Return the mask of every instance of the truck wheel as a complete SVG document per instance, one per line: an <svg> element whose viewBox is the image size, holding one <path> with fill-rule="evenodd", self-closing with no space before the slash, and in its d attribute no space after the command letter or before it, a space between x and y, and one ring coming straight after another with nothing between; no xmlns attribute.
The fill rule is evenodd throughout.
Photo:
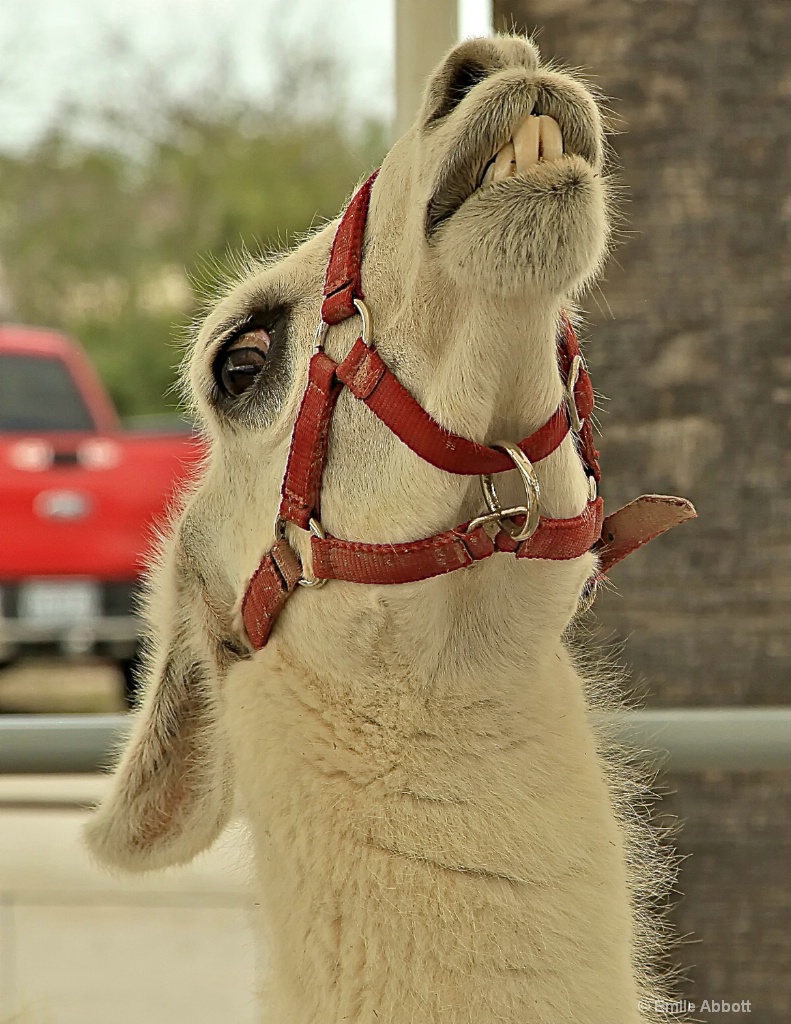
<svg viewBox="0 0 791 1024"><path fill-rule="evenodd" d="M123 679L123 692L124 702L127 710L134 710L138 703L141 680L141 674L142 660L138 651L131 657L123 659L118 663Z"/></svg>

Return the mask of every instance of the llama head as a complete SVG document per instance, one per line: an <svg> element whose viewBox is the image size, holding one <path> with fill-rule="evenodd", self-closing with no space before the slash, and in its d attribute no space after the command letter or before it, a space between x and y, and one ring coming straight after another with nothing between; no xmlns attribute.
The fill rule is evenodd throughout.
<svg viewBox="0 0 791 1024"><path fill-rule="evenodd" d="M362 279L378 351L400 379L439 423L474 440L520 439L542 425L564 394L555 352L560 309L596 274L606 249L608 233L601 122L594 100L577 79L541 64L536 47L517 36L469 41L452 50L431 78L416 122L388 153L373 189L365 236ZM213 445L208 465L172 534L170 562L156 587L173 590L168 573L190 580L198 610L163 632L163 647L135 738L120 768L115 796L92 825L91 844L101 856L127 867L149 867L184 859L211 840L227 814L220 733L212 710L223 685L216 681L235 658L251 656L240 638L238 607L248 579L272 542L290 437L305 385L334 228L331 224L284 257L253 269L209 314L192 348L188 384ZM503 642L516 652L535 648L535 636L561 637L594 562L589 555L568 562L525 566L500 558L436 580L385 588L333 582L323 590L299 592L284 610L269 646L252 657L264 677L282 659L319 679L328 672L341 687L351 678L372 678L385 665L405 666L424 678L442 679L510 655L480 640L500 633L517 608L527 609ZM448 475L421 461L348 393L342 393L335 412L321 498L322 525L335 536L374 542L409 541L447 529L482 511L476 478ZM545 515L573 516L586 506L586 475L569 437L541 468ZM327 354L340 361L360 331L355 317L329 329ZM310 569L309 536L290 527L288 537ZM173 677L206 663L221 669L186 685ZM196 801L210 809L199 828ZM156 771L170 749L171 771Z"/></svg>

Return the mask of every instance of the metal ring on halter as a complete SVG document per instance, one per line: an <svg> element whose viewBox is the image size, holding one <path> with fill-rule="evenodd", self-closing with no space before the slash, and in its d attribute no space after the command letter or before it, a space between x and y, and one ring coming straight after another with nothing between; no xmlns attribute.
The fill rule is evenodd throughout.
<svg viewBox="0 0 791 1024"><path fill-rule="evenodd" d="M481 475L479 479L485 502L489 512L477 517L470 522L468 531L482 525L495 522L514 540L519 542L529 539L538 527L540 516L540 485L531 462L518 446L508 441L499 441L490 446L504 451L511 459L521 478L525 492L525 505L502 508L491 474ZM509 523L505 521L521 515L525 517L525 523L521 528L514 523Z"/></svg>
<svg viewBox="0 0 791 1024"><path fill-rule="evenodd" d="M588 497L589 502L593 502L596 501L598 494L598 486L595 477L591 471L587 475Z"/></svg>
<svg viewBox="0 0 791 1024"><path fill-rule="evenodd" d="M353 303L362 320L362 331L361 336L365 345L370 348L373 342L372 331L372 320L370 312L363 300L354 298Z"/></svg>
<svg viewBox="0 0 791 1024"><path fill-rule="evenodd" d="M573 358L565 388L565 397L572 430L578 435L582 428L583 422L579 415L576 403L575 388L579 378L580 372L584 365L583 356L577 355Z"/></svg>
<svg viewBox="0 0 791 1024"><path fill-rule="evenodd" d="M353 303L362 320L362 329L361 336L365 345L370 348L373 342L372 333L372 319L369 309L361 299L354 299ZM317 326L314 333L313 349L312 350L313 354L323 351L325 342L326 336L331 325L322 319Z"/></svg>
<svg viewBox="0 0 791 1024"><path fill-rule="evenodd" d="M327 322L321 319L314 333L313 354L315 354L323 350L326 336L330 326Z"/></svg>
<svg viewBox="0 0 791 1024"><path fill-rule="evenodd" d="M303 577L298 581L298 585L306 587L313 587L317 588L322 586L327 582L327 578L321 578L306 575L304 566L298 552L291 546L297 556L302 566ZM320 539L326 539L326 534L319 520L312 516L309 521L309 529L311 534ZM275 525L275 536L277 540L286 539L286 521L280 516L278 516Z"/></svg>

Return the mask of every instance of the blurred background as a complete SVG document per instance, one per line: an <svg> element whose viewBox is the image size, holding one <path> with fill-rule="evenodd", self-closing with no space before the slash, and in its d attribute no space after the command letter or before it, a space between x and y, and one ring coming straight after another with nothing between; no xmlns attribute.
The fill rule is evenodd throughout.
<svg viewBox="0 0 791 1024"><path fill-rule="evenodd" d="M170 390L184 329L195 314L199 293L214 284L243 246L256 253L287 244L318 221L335 214L355 180L385 152L392 110L393 18L342 0L336 13L331 4L187 0L117 3L6 0L0 12L0 171L4 314L17 320L59 328L74 334L87 348L122 416L162 413L176 406Z"/></svg>
<svg viewBox="0 0 791 1024"><path fill-rule="evenodd" d="M701 518L624 563L594 609L598 641L618 650L661 733L649 743L669 751L657 813L684 858L673 916L680 933L681 995L691 1001L750 1002L753 1022L786 1024L791 1008L791 845L789 696L791 573L791 345L784 326L791 302L791 5L780 0L493 0L296 1L284 6L271 0L4 0L0 10L0 666L0 885L0 1024L254 1020L253 963L243 835L237 831L191 868L129 883L99 876L78 848L78 825L105 784L91 769L123 733L136 678L135 592L153 529L175 489L201 457L201 443L181 416L173 386L189 325L242 252L267 253L333 215L413 114L421 81L448 46L465 36L512 29L534 35L545 57L582 69L609 100L627 221L606 277L585 302L587 357L596 386L610 398L600 411L606 501L612 510L642 490L682 494L694 500Z"/></svg>

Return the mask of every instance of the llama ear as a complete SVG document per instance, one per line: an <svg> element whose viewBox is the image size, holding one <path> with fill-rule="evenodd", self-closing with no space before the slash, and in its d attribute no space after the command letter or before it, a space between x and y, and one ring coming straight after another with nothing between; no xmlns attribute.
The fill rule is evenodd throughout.
<svg viewBox="0 0 791 1024"><path fill-rule="evenodd" d="M208 608L180 547L177 532L165 541L148 587L146 615L154 636L148 672L148 686L130 738L118 764L109 793L86 828L85 839L92 853L105 864L131 871L142 871L185 863L213 842L230 818L233 791L229 755L215 701L210 656L203 639L211 636Z"/></svg>
<svg viewBox="0 0 791 1024"><path fill-rule="evenodd" d="M228 821L232 802L232 788L226 750L204 668L174 647L166 655L138 713L131 738L119 762L110 792L84 831L89 850L103 863L130 871L142 871L185 863L212 843Z"/></svg>

